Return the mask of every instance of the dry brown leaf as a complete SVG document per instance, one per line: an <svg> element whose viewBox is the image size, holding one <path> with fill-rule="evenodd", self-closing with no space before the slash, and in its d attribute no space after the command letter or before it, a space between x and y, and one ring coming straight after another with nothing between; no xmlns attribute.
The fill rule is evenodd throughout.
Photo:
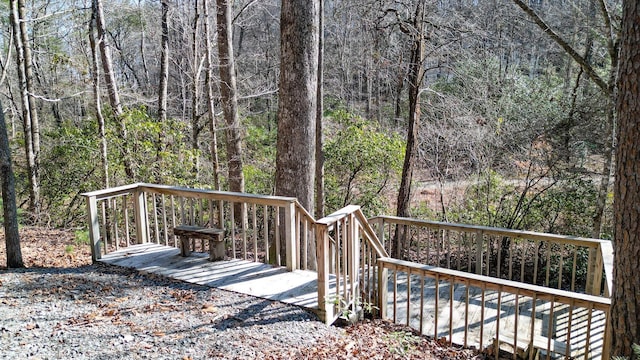
<svg viewBox="0 0 640 360"><path fill-rule="evenodd" d="M160 337L162 337L166 335L164 332L160 331L155 331L154 333L153 331L153 336Z"/></svg>
<svg viewBox="0 0 640 360"><path fill-rule="evenodd" d="M218 312L218 308L211 304L204 304L202 307L202 312L207 313L214 313Z"/></svg>
<svg viewBox="0 0 640 360"><path fill-rule="evenodd" d="M26 325L26 329L29 330L33 330L39 328L39 326L37 324L33 323L29 323Z"/></svg>

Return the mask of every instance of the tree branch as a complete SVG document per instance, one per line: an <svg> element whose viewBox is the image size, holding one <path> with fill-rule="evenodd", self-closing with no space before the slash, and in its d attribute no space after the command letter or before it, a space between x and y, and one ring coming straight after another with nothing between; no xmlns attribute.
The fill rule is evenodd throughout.
<svg viewBox="0 0 640 360"><path fill-rule="evenodd" d="M513 2L521 8L538 26L546 34L553 40L571 57L578 63L588 76L601 90L610 95L612 90L608 83L600 77L586 59L578 54L576 50L571 47L563 38L546 24L542 18L530 7L521 0L513 0Z"/></svg>

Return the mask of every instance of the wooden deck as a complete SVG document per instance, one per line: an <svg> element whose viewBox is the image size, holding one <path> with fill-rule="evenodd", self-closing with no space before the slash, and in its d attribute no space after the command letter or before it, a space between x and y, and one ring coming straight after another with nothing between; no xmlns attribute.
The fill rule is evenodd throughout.
<svg viewBox="0 0 640 360"><path fill-rule="evenodd" d="M571 308L567 305L553 303L553 312L551 302L538 299L534 302L531 297L487 290L483 291L479 287L456 284L452 289L449 283L441 282L436 292L436 280L411 275L411 289L407 289L407 273L398 273L395 305L393 297L393 280L390 280L387 313L390 319L394 319L399 323L407 324L426 335L439 338L451 339L456 344L486 348L494 345L498 328L502 342L500 348L513 353L514 331L517 327L517 342L520 352L529 346L528 341L524 340L533 331L537 349L555 348L557 353L551 354L551 359L564 359L566 345L569 344L570 358L595 360L602 358L606 316L603 312L580 307ZM420 324L421 306L420 291L425 292L422 302L423 320ZM572 329L571 334L567 334L568 327ZM408 293L412 301L407 303ZM547 354L540 358L545 359Z"/></svg>
<svg viewBox="0 0 640 360"><path fill-rule="evenodd" d="M435 281L427 279L422 286L419 278L412 276L410 290L407 289L407 278L399 274L396 286L397 290L394 307L393 280L389 280L389 296L387 300L387 315L399 323L406 323L427 335L447 338L451 337L453 343L478 347L481 343L483 348L493 344L497 326L506 339L514 339L513 329L517 326L518 339L531 332L532 299L520 295L516 307L516 296L512 294L499 294L494 291L485 291L483 297L481 288L457 284L452 290L446 283L440 284L436 292ZM131 267L143 272L161 275L191 283L223 289L298 306L314 311L318 310L317 273L310 271L300 271L288 272L285 268L241 260L208 261L208 255L203 253L193 253L188 257L182 257L178 248L148 243L133 246L104 255L101 262L124 267ZM593 312L589 326L588 309L576 308L571 310L566 306L555 305L552 314L549 302L537 300L535 306L534 332L540 341L550 338L560 347L567 343L567 323L571 317L572 333L569 337L572 358L600 360L602 351L602 340L604 332L604 314ZM424 294L423 307L424 319L420 325L420 292L422 287ZM585 342L587 328L591 329L589 345ZM501 349L512 350L509 345L503 344ZM466 299L469 298L469 308L465 311ZM412 299L407 307L407 294ZM409 309L409 319L407 322L407 309ZM557 354L554 358L565 358ZM550 317L554 321L549 325ZM438 301L436 310L436 293ZM333 280L330 286L335 287Z"/></svg>
<svg viewBox="0 0 640 360"><path fill-rule="evenodd" d="M98 261L118 266L134 268L140 271L161 275L191 283L213 287L245 294L298 306L314 311L318 309L317 280L317 272L297 270L290 273L284 267L276 267L266 264L235 259L216 262L208 262L208 254L202 253L193 253L188 257L182 257L178 248L149 243L131 246L105 255Z"/></svg>

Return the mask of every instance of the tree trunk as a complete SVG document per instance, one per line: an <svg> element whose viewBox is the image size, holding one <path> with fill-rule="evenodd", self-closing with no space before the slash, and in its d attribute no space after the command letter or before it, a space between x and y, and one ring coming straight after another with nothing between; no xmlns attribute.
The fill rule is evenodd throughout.
<svg viewBox="0 0 640 360"><path fill-rule="evenodd" d="M280 82L278 114L278 131L276 165L276 195L296 197L307 210L314 214L314 177L315 161L317 86L318 77L319 3L303 0L283 0L281 11L281 49Z"/></svg>
<svg viewBox="0 0 640 360"><path fill-rule="evenodd" d="M208 1L204 0L203 5L204 29L203 27L205 41L206 71L206 77L205 81L207 101L208 122L211 135L210 144L210 153L212 166L214 189L216 190L220 190L219 172L219 163L216 122L213 87L213 70L210 35L209 18L209 8Z"/></svg>
<svg viewBox="0 0 640 360"><path fill-rule="evenodd" d="M323 126L323 96L324 92L323 81L324 33L324 0L319 0L319 9L318 26L319 30L318 41L318 70L317 92L316 96L317 100L316 115L316 135L315 154L316 158L315 177L315 215L318 220L324 216L325 197L324 190L324 163L323 140L322 130ZM315 255L315 248L312 253Z"/></svg>
<svg viewBox="0 0 640 360"><path fill-rule="evenodd" d="M38 166L35 148L32 124L32 112L31 105L34 103L30 99L27 77L25 62L25 45L23 41L22 31L25 26L20 17L19 2L16 0L12 0L10 4L11 6L11 23L13 31L14 43L16 50L16 56L18 79L20 85L24 136L28 178L29 186L29 210L32 214L34 220L37 220L40 210L40 189L38 171Z"/></svg>
<svg viewBox="0 0 640 360"><path fill-rule="evenodd" d="M10 149L4 115L1 103L0 106L0 180L2 184L2 193L5 237L6 247L7 267L12 268L24 267L21 252L18 228L17 213L15 197L15 191L14 176L12 168Z"/></svg>
<svg viewBox="0 0 640 360"><path fill-rule="evenodd" d="M198 52L198 45L199 15L200 17L198 0L194 0L194 17L192 25L192 41L193 69L191 99L191 116L192 132L191 136L192 148L194 154L192 168L192 173L197 183L199 173L199 145L198 141L200 129L199 123L198 104L200 95L199 90L199 82L201 67Z"/></svg>
<svg viewBox="0 0 640 360"><path fill-rule="evenodd" d="M425 41L423 32L424 4L422 1L416 7L416 11L414 21L413 47L411 53L411 61L409 65L408 77L409 95L409 118L406 145L406 149L401 180L397 202L397 216L404 217L410 216L411 185L417 156L420 115L420 89L424 76L423 64L425 48Z"/></svg>
<svg viewBox="0 0 640 360"><path fill-rule="evenodd" d="M233 55L232 32L232 0L216 0L217 8L217 22L220 83L223 111L227 126L226 133L226 142L229 190L235 192L244 192L244 183L242 155L242 147L241 132L237 107L237 97L234 54Z"/></svg>
<svg viewBox="0 0 640 360"><path fill-rule="evenodd" d="M168 60L169 54L168 43L169 37L168 22L169 0L161 0L161 9L162 13L161 18L161 47L160 72L158 94L158 120L163 123L167 121L167 103L168 81Z"/></svg>
<svg viewBox="0 0 640 360"><path fill-rule="evenodd" d="M123 111L115 78L110 48L106 41L106 31L105 27L102 0L93 0L93 11L95 15L98 40L106 86L107 86L109 99L112 110L116 119L119 123L121 137L126 143L127 135L127 131L123 116ZM130 153L125 143L122 151L123 161L126 175L131 179L135 179L135 174L131 160Z"/></svg>
<svg viewBox="0 0 640 360"><path fill-rule="evenodd" d="M640 138L638 131L640 124L640 95L637 91L640 87L640 34L637 21L640 16L640 3L634 0L624 0L623 8L620 60L618 75L618 89L617 110L618 114L616 175L614 191L614 215L615 219L613 287L611 315L612 335L612 355L632 356L632 343L640 343L640 282L638 276L640 269L640 180L638 176L640 169Z"/></svg>
<svg viewBox="0 0 640 360"><path fill-rule="evenodd" d="M105 120L102 111L102 105L100 95L100 82L98 62L98 50L94 32L95 32L95 14L92 14L89 30L89 37L91 50L93 91L94 103L98 125L98 129L101 147L102 179L104 188L110 188L109 174L107 144L105 125Z"/></svg>

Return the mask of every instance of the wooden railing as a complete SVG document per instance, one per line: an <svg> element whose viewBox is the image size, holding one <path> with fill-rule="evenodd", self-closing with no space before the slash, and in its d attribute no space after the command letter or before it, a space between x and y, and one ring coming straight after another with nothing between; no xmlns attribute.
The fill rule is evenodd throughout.
<svg viewBox="0 0 640 360"><path fill-rule="evenodd" d="M337 211L332 214L317 221L315 225L317 243L318 299L320 317L324 319L329 324L333 323L338 317L350 317L361 313L366 306L373 310L379 302L379 290L378 265L377 260L388 255L377 238L375 233L368 223L359 206L352 205Z"/></svg>
<svg viewBox="0 0 640 360"><path fill-rule="evenodd" d="M608 296L611 290L613 254L610 241L515 230L384 216L378 216L370 220L385 248L395 258L472 273L560 289L591 294Z"/></svg>
<svg viewBox="0 0 640 360"><path fill-rule="evenodd" d="M490 348L497 355L500 348L512 351L514 358L526 349L533 350L526 355L530 360L538 349L544 351L549 359L559 355L565 358L586 359L608 359L610 339L609 324L610 298L582 294L458 271L389 258L380 258L378 262L380 288L388 290L389 296L382 294L380 305L382 316L413 327L423 334L467 347Z"/></svg>
<svg viewBox="0 0 640 360"><path fill-rule="evenodd" d="M178 239L173 235L172 228L179 225L194 225L224 229L228 256L238 258L286 266L290 271L301 268L312 268L316 264L308 261L307 252L302 253L303 249L313 248L313 218L300 207L295 198L256 195L138 183L109 189L85 193L90 227L89 231L93 261L99 260L102 255L129 245L151 242L171 246L179 246ZM192 241L192 251L207 251L205 242Z"/></svg>

